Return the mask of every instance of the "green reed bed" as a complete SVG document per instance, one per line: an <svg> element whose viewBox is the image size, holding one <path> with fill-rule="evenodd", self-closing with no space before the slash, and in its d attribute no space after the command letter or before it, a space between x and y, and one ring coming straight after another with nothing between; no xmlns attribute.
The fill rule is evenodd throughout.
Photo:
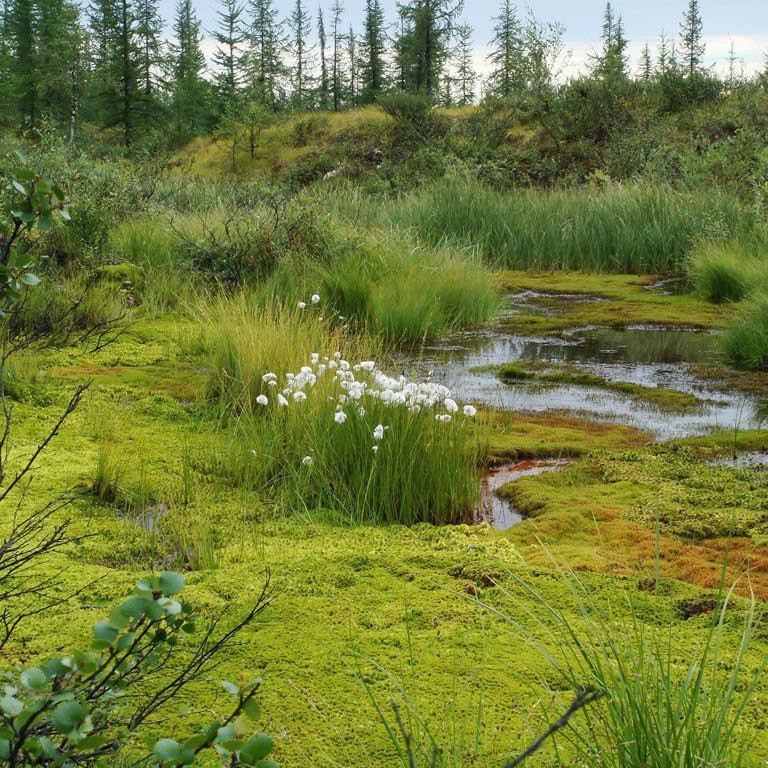
<svg viewBox="0 0 768 768"><path fill-rule="evenodd" d="M386 214L395 225L412 228L424 240L433 244L448 242L476 250L492 264L508 268L539 270L561 269L644 274L680 273L695 241L702 237L718 237L749 232L753 226L753 214L734 198L711 192L682 192L663 186L630 185L548 191L531 189L500 193L471 180L453 179L435 184L418 193L407 195L390 204Z"/></svg>

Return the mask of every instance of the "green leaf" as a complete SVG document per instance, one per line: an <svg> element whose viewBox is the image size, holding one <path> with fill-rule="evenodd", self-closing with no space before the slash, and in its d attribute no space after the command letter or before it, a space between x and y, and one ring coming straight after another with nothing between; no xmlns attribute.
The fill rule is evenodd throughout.
<svg viewBox="0 0 768 768"><path fill-rule="evenodd" d="M20 677L21 683L27 690L36 691L41 691L46 687L47 681L47 677L45 673L41 668L33 667L23 671Z"/></svg>
<svg viewBox="0 0 768 768"><path fill-rule="evenodd" d="M261 760L257 762L254 768L280 768L273 760L265 759L267 760Z"/></svg>
<svg viewBox="0 0 768 768"><path fill-rule="evenodd" d="M85 709L78 701L67 701L58 705L53 711L51 715L51 720L55 728L61 733L68 733L74 729L83 719L85 715Z"/></svg>
<svg viewBox="0 0 768 768"><path fill-rule="evenodd" d="M0 760L7 760L10 756L10 744L9 740L4 738L0 738Z"/></svg>
<svg viewBox="0 0 768 768"><path fill-rule="evenodd" d="M222 687L229 693L233 695L239 695L240 691L238 687L233 683L229 681L223 680L221 683Z"/></svg>
<svg viewBox="0 0 768 768"><path fill-rule="evenodd" d="M130 618L139 618L145 611L149 602L147 599L137 596L133 596L120 605L120 611Z"/></svg>
<svg viewBox="0 0 768 768"><path fill-rule="evenodd" d="M171 596L177 594L183 590L185 583L184 575L174 572L166 571L161 574L159 578L159 587L166 596Z"/></svg>
<svg viewBox="0 0 768 768"><path fill-rule="evenodd" d="M33 273L29 272L22 274L21 279L22 283L28 286L35 286L39 285L41 281L39 277Z"/></svg>
<svg viewBox="0 0 768 768"><path fill-rule="evenodd" d="M94 637L99 640L109 643L114 642L117 638L119 630L107 621L100 621L94 626L93 631Z"/></svg>
<svg viewBox="0 0 768 768"><path fill-rule="evenodd" d="M253 765L267 756L272 752L274 745L272 738L265 734L254 734L246 743L240 751L239 756L240 760L248 765Z"/></svg>
<svg viewBox="0 0 768 768"><path fill-rule="evenodd" d="M169 738L162 738L155 743L153 751L162 761L168 761L177 759L180 754L180 748L178 742Z"/></svg>
<svg viewBox="0 0 768 768"><path fill-rule="evenodd" d="M251 699L245 703L244 707L244 711L248 717L254 720L258 720L261 715L261 711L260 706L255 700Z"/></svg>
<svg viewBox="0 0 768 768"><path fill-rule="evenodd" d="M229 725L227 726L222 726L218 728L216 738L216 742L222 742L236 737L236 731L234 727Z"/></svg>
<svg viewBox="0 0 768 768"><path fill-rule="evenodd" d="M122 611L120 607L116 606L109 611L109 623L120 629L126 628L130 622L129 617Z"/></svg>
<svg viewBox="0 0 768 768"><path fill-rule="evenodd" d="M10 695L4 695L0 700L0 710L9 717L14 717L20 714L24 708L22 701L15 697Z"/></svg>
<svg viewBox="0 0 768 768"><path fill-rule="evenodd" d="M29 196L26 188L19 182L14 180L12 183L13 188L18 192L25 197Z"/></svg>
<svg viewBox="0 0 768 768"><path fill-rule="evenodd" d="M53 226L53 219L49 212L47 213L42 213L39 218L37 223L37 227L39 231L43 232L50 231Z"/></svg>

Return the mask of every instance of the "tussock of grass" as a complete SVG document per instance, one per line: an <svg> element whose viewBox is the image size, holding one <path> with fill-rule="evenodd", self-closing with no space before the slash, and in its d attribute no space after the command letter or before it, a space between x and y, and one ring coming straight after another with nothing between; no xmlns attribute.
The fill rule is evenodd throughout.
<svg viewBox="0 0 768 768"><path fill-rule="evenodd" d="M737 241L717 241L700 243L691 259L690 271L696 284L697 291L703 298L716 303L739 301L768 284L768 252L764 252L764 259L760 258L754 243L745 244Z"/></svg>
<svg viewBox="0 0 768 768"><path fill-rule="evenodd" d="M552 602L534 586L512 574L512 584L500 586L503 599L512 607L507 619L516 634L553 667L574 690L596 690L605 693L601 702L583 711L563 733L564 741L569 742L588 765L598 768L695 768L744 765L749 757L747 742L738 736L738 727L766 664L748 662L749 651L762 629L765 609L758 607L753 596L739 612L742 616L733 623L727 615L737 602L731 591L723 590L712 599L717 609L702 628L701 639L691 658L678 658L675 653L676 638L674 630L653 630L643 624L635 606L638 601L630 592L606 604L595 600L591 587L567 566L554 560L570 594L565 604ZM539 606L530 611L518 595L522 591ZM489 609L496 615L505 615L497 599Z"/></svg>
<svg viewBox="0 0 768 768"><path fill-rule="evenodd" d="M737 366L750 370L763 371L768 369L768 297L761 295L747 300L739 309L737 314L727 329L724 336L724 347L727 357Z"/></svg>
<svg viewBox="0 0 768 768"><path fill-rule="evenodd" d="M332 510L348 523L374 523L459 522L469 517L478 499L478 451L476 435L469 420L457 413L448 423L439 422L432 407L415 410L366 396L357 401L332 373L346 359L353 363L375 359L376 344L361 337L352 337L320 317L320 305L303 309L274 302L263 303L242 292L231 299L220 299L206 311L201 328L210 351L210 370L206 392L214 410L229 423L230 436L218 461L219 470L237 482L265 493L284 511ZM301 401L286 386L287 374L298 374L304 365L318 371L316 382L308 386ZM274 374L277 384L271 386L264 374ZM336 421L339 410L344 413L344 422ZM375 436L380 424L383 433Z"/></svg>

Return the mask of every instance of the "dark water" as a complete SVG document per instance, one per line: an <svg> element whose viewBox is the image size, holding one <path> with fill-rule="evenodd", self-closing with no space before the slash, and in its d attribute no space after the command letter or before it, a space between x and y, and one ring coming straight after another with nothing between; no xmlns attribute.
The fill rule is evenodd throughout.
<svg viewBox="0 0 768 768"><path fill-rule="evenodd" d="M546 459L542 460L529 460L507 464L492 468L483 478L482 497L481 505L476 514L476 522L489 521L496 529L505 530L520 522L524 519L522 514L516 509L508 499L500 497L497 493L502 486L526 476L536 475L561 469L572 462L568 459Z"/></svg>
<svg viewBox="0 0 768 768"><path fill-rule="evenodd" d="M758 402L753 398L735 392L715 390L711 383L697 377L689 369L693 363L718 363L718 334L682 328L662 328L655 326L633 326L623 329L591 327L574 330L560 336L528 337L506 331L502 325L464 332L418 352L400 356L393 362L410 375L424 377L430 375L437 381L450 387L456 399L466 402L477 402L503 409L532 412L559 411L595 420L621 423L642 429L663 440L703 434L717 428L744 429L759 427L763 422ZM692 394L701 400L701 407L692 413L672 414L619 393L569 384L542 387L534 382L504 383L494 373L475 370L486 366L516 362L567 364L581 371L601 376L610 381L634 383L650 387L661 386ZM530 315L532 305L544 312L567 312L568 303L577 300L569 295L559 297L554 307L551 295L544 309L535 303L538 295L529 292L510 297L507 315L520 311Z"/></svg>

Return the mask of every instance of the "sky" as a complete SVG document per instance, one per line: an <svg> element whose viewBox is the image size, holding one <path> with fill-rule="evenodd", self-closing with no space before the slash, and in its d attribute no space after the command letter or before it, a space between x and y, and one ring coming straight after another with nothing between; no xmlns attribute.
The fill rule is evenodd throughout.
<svg viewBox="0 0 768 768"><path fill-rule="evenodd" d="M768 0L700 0L706 46L706 62L724 71L732 42L740 65L747 74L762 69L768 52ZM519 14L524 16L526 4L530 6L537 18L543 21L557 21L565 26L565 57L562 63L562 76L574 75L583 69L591 53L599 47L601 23L605 0L532 0L518 3ZM626 33L630 40L629 55L633 65L639 60L643 46L647 43L654 47L662 30L669 35L676 35L688 0L612 0L615 11L623 17ZM485 69L485 59L492 34L492 19L498 12L499 0L465 0L463 17L474 29L476 66L482 74ZM203 49L209 57L214 47L208 31L215 26L218 0L193 0L206 32ZM361 27L363 0L346 0L347 19L357 31ZM286 17L293 0L274 0L279 16ZM175 0L160 0L165 19L172 18ZM395 19L395 0L381 0L388 18ZM319 0L326 11L332 0ZM315 7L318 0L305 0L309 7Z"/></svg>

